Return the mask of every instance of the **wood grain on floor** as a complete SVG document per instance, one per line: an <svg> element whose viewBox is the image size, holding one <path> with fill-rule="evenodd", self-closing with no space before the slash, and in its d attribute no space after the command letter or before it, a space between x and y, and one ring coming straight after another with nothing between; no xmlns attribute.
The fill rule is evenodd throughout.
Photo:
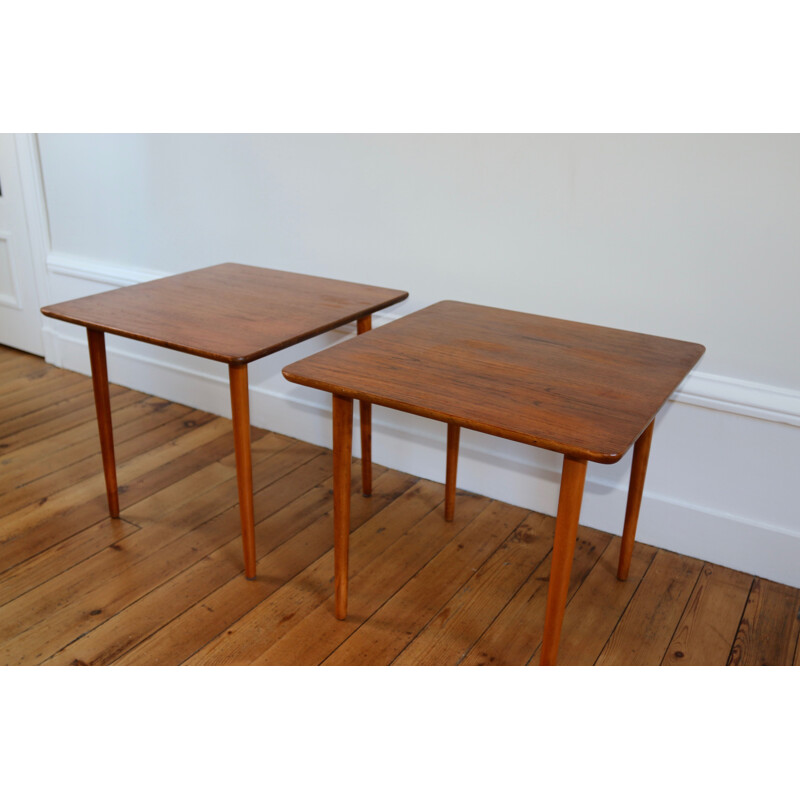
<svg viewBox="0 0 800 800"><path fill-rule="evenodd" d="M233 439L229 420L118 386L111 386L122 518L108 519L90 378L48 366L39 358L0 346L0 664L109 665L521 665L538 663L554 526L553 518L460 490L453 522L443 521L443 485L375 465L372 497L360 496L358 466L353 471L349 617L339 622L333 614L331 451L270 432L252 428L258 580L243 579ZM643 544L636 545L628 581L615 580L619 537L580 527L559 654L561 665L787 665L800 663L800 590Z"/></svg>

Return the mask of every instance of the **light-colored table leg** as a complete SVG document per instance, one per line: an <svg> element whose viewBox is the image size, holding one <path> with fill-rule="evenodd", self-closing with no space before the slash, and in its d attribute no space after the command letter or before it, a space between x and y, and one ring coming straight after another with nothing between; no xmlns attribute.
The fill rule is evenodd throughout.
<svg viewBox="0 0 800 800"><path fill-rule="evenodd" d="M350 518L350 494L352 447L352 429L353 401L349 398L333 395L333 466L334 488L334 555L335 587L335 616L342 621L347 616L348 587L348 569Z"/></svg>
<svg viewBox="0 0 800 800"><path fill-rule="evenodd" d="M648 462L654 426L653 420L635 442L631 471L628 497L617 574L618 580L627 580L631 560Z"/></svg>
<svg viewBox="0 0 800 800"><path fill-rule="evenodd" d="M456 493L456 480L460 433L460 426L453 423L448 423L447 436L446 474L445 491L445 521L452 521L454 516Z"/></svg>
<svg viewBox="0 0 800 800"><path fill-rule="evenodd" d="M540 665L554 665L556 662L572 566L584 486L587 462L565 456L563 465L548 591L542 649L540 659Z"/></svg>
<svg viewBox="0 0 800 800"><path fill-rule="evenodd" d="M230 364L229 373L232 409L232 415L239 501L246 578L251 580L256 577L256 562L252 471L250 429L248 374L247 364Z"/></svg>
<svg viewBox="0 0 800 800"><path fill-rule="evenodd" d="M372 469L371 436L372 404L366 401L359 401L359 406L361 441L362 492L364 496L370 496L372 492ZM371 314L357 320L357 336L370 331L372 326Z"/></svg>
<svg viewBox="0 0 800 800"><path fill-rule="evenodd" d="M109 511L112 518L119 518L119 504L114 452L113 431L111 415L104 332L87 328L90 360L95 403Z"/></svg>

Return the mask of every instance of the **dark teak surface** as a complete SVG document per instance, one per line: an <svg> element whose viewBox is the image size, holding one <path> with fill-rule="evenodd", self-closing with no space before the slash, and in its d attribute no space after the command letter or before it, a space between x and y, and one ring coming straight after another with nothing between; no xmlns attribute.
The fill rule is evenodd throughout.
<svg viewBox="0 0 800 800"><path fill-rule="evenodd" d="M50 317L228 363L247 363L382 309L407 298L407 292L233 263L226 263L45 307L41 312Z"/></svg>
<svg viewBox="0 0 800 800"><path fill-rule="evenodd" d="M621 459L706 349L702 345L608 328L446 300L377 329L369 336L351 340L285 367L283 374L291 381L344 396L367 401L552 450L581 459L610 463Z"/></svg>

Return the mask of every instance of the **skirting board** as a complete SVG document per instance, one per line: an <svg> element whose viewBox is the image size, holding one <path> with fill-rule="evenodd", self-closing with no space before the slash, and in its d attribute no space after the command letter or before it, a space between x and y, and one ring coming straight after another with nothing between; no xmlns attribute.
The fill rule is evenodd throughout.
<svg viewBox="0 0 800 800"><path fill-rule="evenodd" d="M673 400L708 409L730 412L736 414L800 427L800 392L754 382L694 370L675 392ZM112 265L92 259L52 251L47 255L46 267L49 277L74 279L85 287L100 291L166 277L171 273L127 265ZM385 323L402 315L389 310L374 315L375 324ZM84 289L71 296L80 296L86 293Z"/></svg>
<svg viewBox="0 0 800 800"><path fill-rule="evenodd" d="M639 526L637 540L800 588L800 534L791 515L778 522L755 519L745 512L730 513L699 504L695 499L664 491L663 475L682 470L682 456L668 425L659 418ZM458 469L458 488L550 514L555 513L562 459L553 454L464 430ZM224 365L109 336L108 345L110 381L230 418L229 389ZM348 326L252 365L250 398L252 424L330 448L330 397L325 394L286 383L279 374L282 366L352 334ZM444 481L445 425L376 407L373 412L373 457L377 463L439 482ZM590 463L580 523L616 534L621 530L626 498L629 455L619 464L607 467ZM47 325L44 330L48 360L60 366L89 375L88 351L83 330L61 324ZM742 424L768 424L798 437L800 430L794 425L791 405L779 409L784 418L779 422L750 403L741 415L730 412L736 401L723 400L726 407L703 412L738 417ZM687 403L709 409L711 401L694 403L678 392L664 412L668 418L673 409ZM654 462L660 447L668 464L660 471ZM354 454L358 456L358 435L354 437ZM734 486L731 495L742 495ZM761 422L745 419L755 415Z"/></svg>

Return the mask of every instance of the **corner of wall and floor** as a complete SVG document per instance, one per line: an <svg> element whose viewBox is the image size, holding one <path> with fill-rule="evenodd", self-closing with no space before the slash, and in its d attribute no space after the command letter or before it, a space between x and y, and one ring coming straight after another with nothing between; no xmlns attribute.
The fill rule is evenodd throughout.
<svg viewBox="0 0 800 800"><path fill-rule="evenodd" d="M800 450L800 392L710 373L694 371L668 402L657 418L637 540L800 588L800 533L798 522L796 455ZM47 230L46 207L34 136L18 135L18 150L42 303L59 301L163 276L155 270L109 263L51 249ZM458 487L549 514L555 513L561 462L554 454L464 430L458 472ZM230 418L227 376L223 365L109 335L108 364L110 381ZM353 324L250 365L252 424L327 447L331 442L329 396L285 382L279 371L286 364L356 333ZM437 481L444 481L446 432L444 425L381 408L373 409L373 458L377 463ZM618 465L589 465L581 524L618 534L624 517L630 453ZM88 350L83 330L48 318L43 327L46 361L59 367L89 374ZM377 326L407 312L402 307L373 317Z"/></svg>

